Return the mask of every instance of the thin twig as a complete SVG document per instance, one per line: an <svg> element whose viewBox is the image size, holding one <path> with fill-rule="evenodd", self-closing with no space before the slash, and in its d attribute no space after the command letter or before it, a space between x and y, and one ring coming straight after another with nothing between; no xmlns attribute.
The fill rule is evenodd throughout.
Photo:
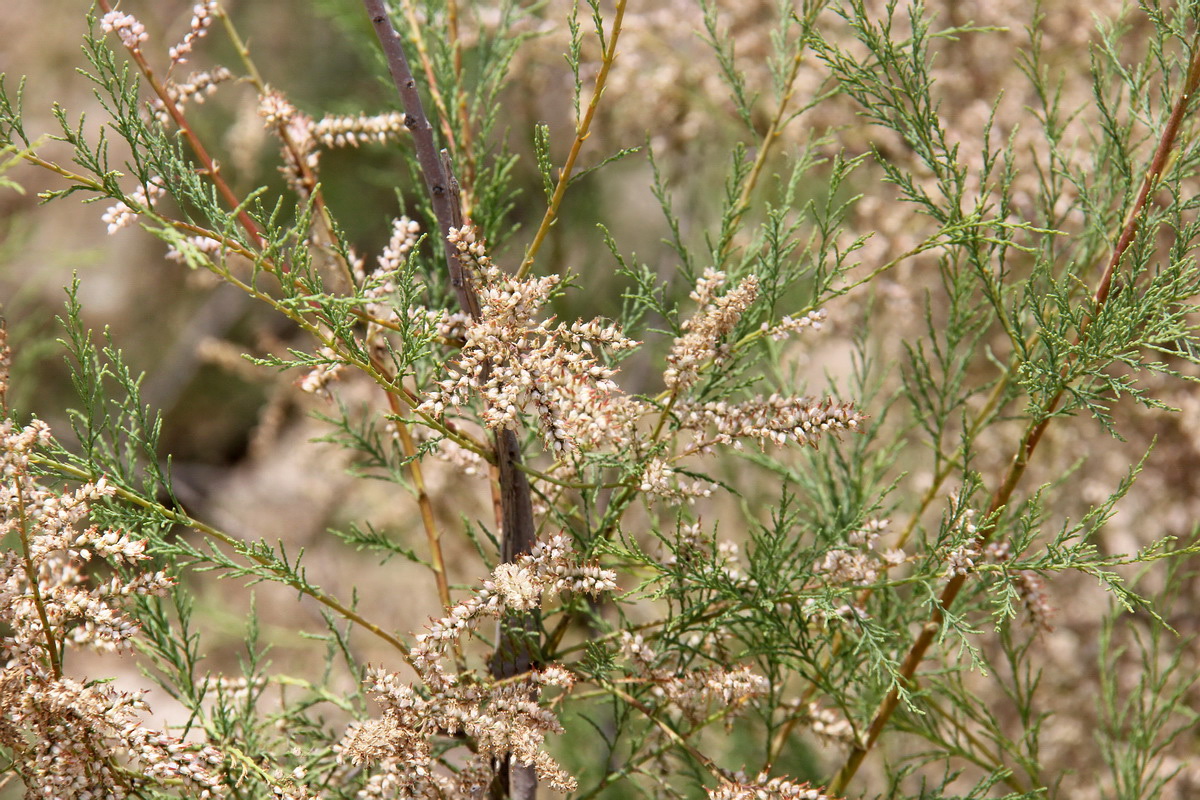
<svg viewBox="0 0 1200 800"><path fill-rule="evenodd" d="M306 154L293 137L288 120L280 119L275 124L275 132L290 155L290 162L295 165L299 180L297 187L301 199L312 202L315 218L318 223L314 231L314 238L324 256L336 265L337 270L330 270L330 276L340 276L340 280L346 282L345 290L350 290L354 283L352 270L344 257L338 252L332 220L319 185L318 179ZM231 41L249 75L250 81L260 96L266 94L268 88L251 56L249 49L237 31L230 17L223 9L218 14Z"/></svg>
<svg viewBox="0 0 1200 800"><path fill-rule="evenodd" d="M801 24L801 34L784 84L785 88L775 113L758 149L755 161L747 178L743 185L732 216L731 228L737 227L750 205L750 199L766 164L773 145L778 138L786 122L786 112L794 94L796 81L806 48L807 34L811 29L816 17L827 4L827 0L818 0L810 5ZM733 237L726 239L726 249L732 245Z"/></svg>
<svg viewBox="0 0 1200 800"><path fill-rule="evenodd" d="M521 280L527 276L546 237L556 217L572 175L575 163L585 141L590 134L590 128L601 98L611 67L617 56L617 44L620 36L627 0L618 0L614 15L607 48L603 56L590 101L584 114L577 127L576 135L565 163L560 172L555 190L523 261L516 274L516 279Z"/></svg>
<svg viewBox="0 0 1200 800"><path fill-rule="evenodd" d="M188 142L196 157L204 167L205 172L213 182L219 192L232 209L237 210L237 217L242 227L258 246L265 246L265 241L259 227L241 206L236 195L221 175L218 165L210 156L178 106L147 62L139 48L127 46L128 51L149 84ZM107 13L113 11L109 0L98 0L98 6Z"/></svg>
<svg viewBox="0 0 1200 800"><path fill-rule="evenodd" d="M23 566L37 613L43 630L52 675L56 680L62 677L62 656L54 638L56 629L49 620L44 599L41 593L41 585L38 570L32 559L32 540L25 502L25 488L23 484L29 477L19 470L13 475L14 491L18 514L18 524L17 528L22 547L22 556Z"/></svg>
<svg viewBox="0 0 1200 800"><path fill-rule="evenodd" d="M468 117L468 94L463 82L463 47L459 30L459 12L457 0L447 0L447 35L451 43L456 109L461 126L456 140L450 115L443 110L444 128L451 150L459 160L463 172L460 196L464 218L470 219L475 205L474 187L477 171L472 130Z"/></svg>
<svg viewBox="0 0 1200 800"><path fill-rule="evenodd" d="M439 598L444 609L448 611L452 605L447 575L440 541L441 532L436 522L430 498L424 481L423 472L415 443L407 425L402 420L405 409L394 392L385 392L393 415L398 418L394 423L416 495L419 510L429 549L431 566L435 577ZM376 362L375 367L382 373L384 369L382 364Z"/></svg>

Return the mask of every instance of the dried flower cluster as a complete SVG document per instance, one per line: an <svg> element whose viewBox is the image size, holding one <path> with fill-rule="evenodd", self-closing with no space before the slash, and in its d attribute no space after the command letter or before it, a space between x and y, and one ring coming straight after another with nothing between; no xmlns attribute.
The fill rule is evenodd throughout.
<svg viewBox="0 0 1200 800"><path fill-rule="evenodd" d="M338 360L336 355L329 347L322 347L317 355L328 360L327 363L320 364L315 367L296 384L303 392L319 395L327 399L332 399L327 387L330 382L337 380L345 367L344 363Z"/></svg>
<svg viewBox="0 0 1200 800"><path fill-rule="evenodd" d="M181 108L189 102L193 101L197 104L203 104L206 98L216 93L220 84L235 79L234 74L224 67L218 67L210 71L191 72L186 80L181 82L172 80L166 83L164 87L169 99L177 108ZM171 118L162 99L156 97L151 105L155 118L164 125L170 122Z"/></svg>
<svg viewBox="0 0 1200 800"><path fill-rule="evenodd" d="M818 738L828 744L851 745L857 743L853 725L844 717L830 709L822 708L818 703L810 702L804 709L802 717L809 727Z"/></svg>
<svg viewBox="0 0 1200 800"><path fill-rule="evenodd" d="M735 542L727 539L716 541L715 534L703 534L698 523L691 526L685 526L681 528L676 552L679 556L672 556L668 561L672 563L679 557L683 557L688 565L689 571L699 577L709 575L719 575L723 581L733 584L739 584L750 590L756 585L754 580L745 574L741 556L740 546Z"/></svg>
<svg viewBox="0 0 1200 800"><path fill-rule="evenodd" d="M1055 629L1052 620L1056 611L1050 604L1044 578L1033 570L1015 570L1010 572L1011 579L1032 624L1043 631L1051 632ZM984 554L989 561L1000 563L1008 561L1011 557L1011 545L1007 542L990 542L984 549Z"/></svg>
<svg viewBox="0 0 1200 800"><path fill-rule="evenodd" d="M612 380L616 370L599 362L595 352L605 348L616 351L632 349L638 344L622 335L618 329L597 319L568 325L538 319L539 311L549 300L559 281L557 275L517 282L493 265L472 229L451 230L450 239L479 282L480 318L467 325L461 354L448 379L440 381L421 406L422 412L437 416L465 403L474 392L484 399L483 420L490 428L514 427L521 412L531 407L548 448L555 453L579 449L617 448L629 444L641 406L624 395Z"/></svg>
<svg viewBox="0 0 1200 800"><path fill-rule="evenodd" d="M667 461L659 457L653 457L646 463L640 475L639 491L663 498L685 499L691 501L699 498L711 496L717 487L713 482L699 479L690 479L683 473L669 466Z"/></svg>
<svg viewBox="0 0 1200 800"><path fill-rule="evenodd" d="M670 566L681 564L689 566L702 559L707 552L711 544L712 537L704 531L703 524L699 521L689 523L680 522L677 529L675 541L669 551L659 559L665 564Z"/></svg>
<svg viewBox="0 0 1200 800"><path fill-rule="evenodd" d="M511 563L500 565L476 595L452 608L447 617L432 623L428 632L417 637L418 644L410 654L426 681L440 682L440 661L449 645L474 629L481 618L498 618L507 611L520 611L538 607L540 598L548 593L567 591L595 595L616 589L615 573L595 566L575 563L569 538L558 533L545 542L538 542L531 551Z"/></svg>
<svg viewBox="0 0 1200 800"><path fill-rule="evenodd" d="M398 112L390 112L378 115L336 116L322 118L313 126L312 135L327 148L354 147L373 142L383 144L407 135L408 130L405 124L405 114Z"/></svg>
<svg viewBox="0 0 1200 800"><path fill-rule="evenodd" d="M653 411L653 406L623 393L613 379L617 370L600 362L596 352L630 350L639 344L599 319L567 325L537 318L558 284L558 276L516 281L493 265L472 229L452 230L449 238L478 280L482 315L467 326L462 354L436 392L429 392L420 410L436 417L465 404L473 392L483 396L482 418L489 427L514 426L520 413L532 410L549 450L556 454L577 450L620 449L634 444L637 421ZM695 443L678 457L707 452L716 444L735 444L747 438L762 442L814 444L822 434L857 429L863 417L849 404L773 395L740 402L677 403L674 415L679 428L694 433ZM751 275L729 293L717 295L725 280L725 274L709 269L690 295L700 306L672 348L663 382L676 393L695 383L702 366L716 364L728 356L730 346L723 341L757 297L757 279ZM706 481L689 481L664 458L646 459L641 473L640 490L662 496L692 498L710 495L713 486ZM796 320L766 329L774 335L818 325L823 315L816 312Z"/></svg>
<svg viewBox="0 0 1200 800"><path fill-rule="evenodd" d="M287 124L298 114L297 110L283 94L275 90L271 89L259 96L258 112L267 127L274 127Z"/></svg>
<svg viewBox="0 0 1200 800"><path fill-rule="evenodd" d="M781 341L790 335L811 327L815 332L820 330L828 314L822 309L817 309L802 316L797 319L790 316L785 316L776 324L772 326L765 322L759 327L762 334L775 341Z"/></svg>
<svg viewBox="0 0 1200 800"><path fill-rule="evenodd" d="M573 791L576 781L542 749L546 734L562 732L555 714L537 703L538 691L544 687L570 688L575 680L569 671L551 666L499 684L482 683L476 676L450 673L444 664L446 653L474 631L481 622L511 612L538 608L547 593L570 591L595 595L616 588L613 572L577 562L568 538L558 533L514 562L500 565L478 593L450 610L447 616L432 623L409 655L428 692L419 694L396 674L372 669L366 684L386 710L381 718L351 725L339 747L339 759L355 764L374 764L375 768L364 797L485 797L497 764L512 761L535 769L539 778L558 791ZM433 739L464 734L477 746L467 765L452 775L434 769Z"/></svg>
<svg viewBox="0 0 1200 800"><path fill-rule="evenodd" d="M876 548L878 541L889 525L889 519L871 519L862 527L850 533L847 538L848 548L837 548L826 552L815 568L816 573L826 578L830 583L842 585L865 586L875 583L882 572L904 563L906 557L903 551L894 549L879 552Z"/></svg>
<svg viewBox="0 0 1200 800"><path fill-rule="evenodd" d="M258 114L263 118L265 127L281 140L281 165L279 169L293 190L302 197L308 197L315 186L314 174L318 168L320 155L312 132L313 124L311 117L298 111L283 94L273 89L268 89L259 98Z"/></svg>
<svg viewBox="0 0 1200 800"><path fill-rule="evenodd" d="M729 709L739 707L749 699L765 695L769 687L766 678L753 672L747 665L730 670L720 667L714 667L688 672L680 676L666 677L655 686L655 691L673 706L679 709L688 721L698 723L707 718L715 705Z"/></svg>
<svg viewBox="0 0 1200 800"><path fill-rule="evenodd" d="M56 491L40 484L31 473L31 455L52 442L49 427L36 419L23 428L6 419L0 426L0 534L17 543L17 549L6 551L0 564L0 647L5 663L0 679L0 744L13 756L12 768L20 774L32 796L72 799L128 797L148 782L178 784L190 795L202 799L222 796L227 791L221 776L222 754L210 747L195 746L144 725L145 703L140 695L122 692L109 685L78 680L63 673L67 646L80 646L104 651L128 649L140 626L117 607L123 597L163 594L173 581L162 572L138 572L138 565L146 561L145 544L123 532L79 527L89 514L89 504L115 492L103 479L70 492ZM90 586L83 567L100 558L116 568L105 582Z"/></svg>
<svg viewBox="0 0 1200 800"><path fill-rule="evenodd" d="M977 514L974 509L964 508L953 522L951 536L958 544L948 550L944 556L947 567L946 576L951 577L969 574L975 570L976 562L983 556L977 536L978 530L974 520Z"/></svg>
<svg viewBox="0 0 1200 800"><path fill-rule="evenodd" d="M401 216L393 221L392 233L387 246L377 259L379 270L384 273L391 273L400 269L419 240L421 228L418 222L406 216Z"/></svg>
<svg viewBox="0 0 1200 800"><path fill-rule="evenodd" d="M731 781L722 781L717 787L708 790L709 800L833 800L832 797L806 784L799 784L785 778L768 778L766 774L760 774L752 780L740 776Z"/></svg>
<svg viewBox="0 0 1200 800"><path fill-rule="evenodd" d="M392 233L388 243L376 259L377 268L367 275L364 262L352 262L354 276L366 301L365 312L373 319L395 324L406 322L434 332L444 340L456 341L462 339L469 318L465 313L428 309L423 306L408 306L403 321L398 310L395 296L399 289L400 273L420 239L421 231L420 224L405 215L393 220Z"/></svg>
<svg viewBox="0 0 1200 800"><path fill-rule="evenodd" d="M169 260L184 264L193 263L202 259L214 260L224 254L224 247L220 241L206 236L191 236L186 237L176 244L169 246L165 256Z"/></svg>
<svg viewBox="0 0 1200 800"><path fill-rule="evenodd" d="M769 688L768 680L744 665L733 669L718 666L682 671L661 663L659 657L641 635L623 631L621 635L621 651L632 667L632 674L653 684L653 694L659 701L680 711L684 719L693 724L706 720L715 706L721 707L730 715L734 715L747 700L765 695Z"/></svg>
<svg viewBox="0 0 1200 800"><path fill-rule="evenodd" d="M1052 621L1055 611L1049 601L1045 581L1037 572L1030 570L1018 570L1014 575L1014 582L1032 623L1044 631L1049 632L1055 630Z"/></svg>
<svg viewBox="0 0 1200 800"><path fill-rule="evenodd" d="M683 324L684 334L676 339L667 359L668 367L664 374L664 382L668 388L677 391L687 388L698 379L700 368L710 361L717 365L728 356L728 345L722 342L758 297L758 278L752 275L748 276L734 289L723 295L716 294L726 283L726 274L710 268L706 270L689 296L698 304L698 312Z"/></svg>
<svg viewBox="0 0 1200 800"><path fill-rule="evenodd" d="M816 442L823 434L857 429L863 418L850 403L838 403L806 397L787 397L773 394L768 397L757 397L741 402L716 401L697 404L686 402L677 405L680 429L696 432L696 440L688 452L703 452L715 444L726 444L741 448L741 439L756 439L762 444L769 442L781 446L790 442L815 446Z"/></svg>
<svg viewBox="0 0 1200 800"><path fill-rule="evenodd" d="M356 147L369 142L385 143L406 135L405 115L396 111L378 115L338 116L328 117L316 122L308 115L300 112L277 90L269 89L260 96L258 112L265 124L282 142L281 154L283 163L280 169L292 187L303 196L308 196L316 185L314 177L319 165L319 145L329 148L350 146Z"/></svg>

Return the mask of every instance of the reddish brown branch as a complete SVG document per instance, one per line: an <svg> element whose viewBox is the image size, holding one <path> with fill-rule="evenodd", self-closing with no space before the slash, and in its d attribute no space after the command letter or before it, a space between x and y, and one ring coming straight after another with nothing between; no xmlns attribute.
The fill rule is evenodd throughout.
<svg viewBox="0 0 1200 800"><path fill-rule="evenodd" d="M212 159L162 82L158 79L139 48L135 47L126 48L151 87L188 142L191 149L222 197L229 204L231 209L239 209L240 203L236 195L222 177L217 163ZM245 210L237 210L238 222L260 248L265 245L260 229ZM98 6L107 13L113 11L109 0L98 0Z"/></svg>
<svg viewBox="0 0 1200 800"><path fill-rule="evenodd" d="M1082 320L1077 338L1077 343L1110 296L1112 281L1124 255L1135 239L1142 216L1149 203L1150 194L1162 178L1174 149L1180 126L1193 96L1200 86L1200 34L1194 39L1184 87L1165 126L1138 195L1128 214L1105 270L1091 300L1091 313ZM1065 381L1048 404L1045 416L1028 427L1010 463L1003 480L991 498L986 517L988 521L977 533L976 544L981 547L989 541L995 533L1000 512L1007 506L1051 420L1059 407L1066 390ZM941 628L945 613L960 593L967 577L959 573L948 582L929 620L911 646L901 666L899 683L911 684L917 669ZM883 731L899 703L901 687L896 685L888 693L877 709L863 741L852 749L845 763L830 785L829 792L841 795L866 756ZM1064 379L1069 368L1069 363L1063 370Z"/></svg>

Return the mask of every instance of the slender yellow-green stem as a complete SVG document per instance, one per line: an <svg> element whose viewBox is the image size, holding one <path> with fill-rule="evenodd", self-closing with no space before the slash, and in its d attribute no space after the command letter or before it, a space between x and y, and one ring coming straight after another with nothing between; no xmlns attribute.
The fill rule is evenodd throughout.
<svg viewBox="0 0 1200 800"><path fill-rule="evenodd" d="M427 492L420 460L412 435L403 419L405 410L396 394L390 391L385 393L393 414L397 418L394 424L407 463L406 467L412 481L430 554L430 562L436 581L439 598L444 609L449 609L452 605L447 574L441 544L441 531L435 519L431 500ZM383 374L383 365L375 362L375 368Z"/></svg>
<svg viewBox="0 0 1200 800"><path fill-rule="evenodd" d="M575 164L584 143L590 134L591 125L603 94L609 72L617 56L617 45L620 37L627 0L618 0L608 38L608 45L603 55L591 98L581 120L577 124L576 134L567 158L560 172L556 186L541 222L515 276L518 281L525 278L531 270L538 253L556 218L574 170Z"/></svg>
<svg viewBox="0 0 1200 800"><path fill-rule="evenodd" d="M1001 780L1015 792L1022 795L1030 794L1031 790L1011 771L1004 762L1002 751L991 749L987 743L983 741L932 698L928 698L926 704L931 710L944 720L979 751L986 755L986 759L962 753L963 757L992 774L1003 774Z"/></svg>
<svg viewBox="0 0 1200 800"><path fill-rule="evenodd" d="M29 529L29 522L25 503L24 482L29 478L21 471L17 471L13 476L14 490L18 513L18 532L22 547L22 560L30 590L43 630L52 676L56 679L62 678L62 655L54 638L54 628L50 623L41 591L38 571L32 560L32 539Z"/></svg>
<svg viewBox="0 0 1200 800"><path fill-rule="evenodd" d="M784 90L768 128L761 141L753 165L740 191L737 203L734 208L731 229L738 227L744 215L750 206L750 200L775 144L785 125L788 110L795 91L795 85L806 51L806 43L802 39L796 46L796 51L792 58L784 85ZM818 0L810 5L801 24L802 36L806 36L816 17L827 4L827 0ZM726 242L726 251L732 246L733 238L731 235Z"/></svg>

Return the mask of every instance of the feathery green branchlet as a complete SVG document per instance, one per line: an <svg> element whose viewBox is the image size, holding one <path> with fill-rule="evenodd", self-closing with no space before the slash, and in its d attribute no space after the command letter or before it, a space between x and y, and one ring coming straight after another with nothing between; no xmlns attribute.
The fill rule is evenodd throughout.
<svg viewBox="0 0 1200 800"><path fill-rule="evenodd" d="M521 798L554 791L576 798L1106 797L1168 799L1195 780L1192 627L1195 505L1160 470L1195 461L1197 314L1195 93L1200 86L1200 43L1188 8L1089 6L1087 12L1038 4L930 4L879 0L666 4L393 2L317 5L381 77L382 96L363 72L322 109L304 79L256 62L260 31L242 31L218 0L198 3L173 46L136 3L99 0L84 43L84 72L105 114L102 130L56 105L51 137L29 129L19 82L0 80L0 189L17 164L43 168L42 197L96 200L95 236L162 240L153 269L190 271L231 287L280 323L252 347L214 338L192 344L213 361L270 387L246 460L270 465L265 489L240 475L200 498L164 451L163 422L119 341L88 328L76 279L60 322L77 402L55 431L9 400L36 377L0 359L4 528L0 749L32 797ZM235 656L221 650L227 619L193 598L208 577L279 588L317 621L298 641L254 600ZM174 728L166 730L76 652L133 647ZM255 508L288 499L321 521L307 540ZM256 162L270 157L280 176L255 177ZM236 60L183 74L221 53ZM285 468L320 447L304 471Z"/></svg>

